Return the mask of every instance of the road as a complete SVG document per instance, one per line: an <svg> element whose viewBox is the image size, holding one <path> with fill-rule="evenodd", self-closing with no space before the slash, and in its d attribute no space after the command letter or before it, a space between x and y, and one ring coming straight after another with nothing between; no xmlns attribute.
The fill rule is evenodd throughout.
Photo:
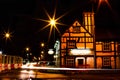
<svg viewBox="0 0 120 80"><path fill-rule="evenodd" d="M55 73L47 73L41 72L37 70L12 70L12 71L5 73L1 73L0 76L0 80L120 80L120 74L103 74L105 73L101 74L89 74L91 73L87 74L75 74L73 73L69 74Z"/></svg>
<svg viewBox="0 0 120 80"><path fill-rule="evenodd" d="M36 79L34 78L39 79L47 79L54 78L52 79L57 78L66 78L66 76L62 74L48 73L43 73L39 71L35 70L12 70L12 71L5 73L0 74L0 80L29 80L27 79L32 78Z"/></svg>

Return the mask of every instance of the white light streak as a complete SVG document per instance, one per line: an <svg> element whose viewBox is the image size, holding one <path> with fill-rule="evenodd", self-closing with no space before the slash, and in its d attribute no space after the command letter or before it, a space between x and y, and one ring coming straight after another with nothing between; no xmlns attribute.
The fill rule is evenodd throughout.
<svg viewBox="0 0 120 80"><path fill-rule="evenodd" d="M85 70L85 71L90 70L109 70L113 71L116 70L120 70L120 69L100 69L88 68L58 68L52 67L54 68L48 67L30 67L32 68L28 67L23 67L23 69L34 69L47 70L70 70L74 71Z"/></svg>

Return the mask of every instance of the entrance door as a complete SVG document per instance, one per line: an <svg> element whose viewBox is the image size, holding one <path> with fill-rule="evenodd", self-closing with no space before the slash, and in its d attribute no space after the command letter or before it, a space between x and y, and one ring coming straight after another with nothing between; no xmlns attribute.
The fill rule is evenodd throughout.
<svg viewBox="0 0 120 80"><path fill-rule="evenodd" d="M84 60L82 59L78 59L78 67L83 68Z"/></svg>
<svg viewBox="0 0 120 80"><path fill-rule="evenodd" d="M78 59L78 65L83 65L83 59Z"/></svg>

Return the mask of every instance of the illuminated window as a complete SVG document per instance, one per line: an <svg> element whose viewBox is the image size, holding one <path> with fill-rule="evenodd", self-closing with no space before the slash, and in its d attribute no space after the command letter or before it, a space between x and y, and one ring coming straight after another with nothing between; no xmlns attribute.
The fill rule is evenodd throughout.
<svg viewBox="0 0 120 80"><path fill-rule="evenodd" d="M104 42L103 45L103 51L111 51L111 43L109 42Z"/></svg>
<svg viewBox="0 0 120 80"><path fill-rule="evenodd" d="M80 31L80 26L73 26L73 31L79 33Z"/></svg>
<svg viewBox="0 0 120 80"><path fill-rule="evenodd" d="M93 38L86 38L86 42L93 42Z"/></svg>
<svg viewBox="0 0 120 80"><path fill-rule="evenodd" d="M103 57L103 66L111 66L111 58L109 57Z"/></svg>
<svg viewBox="0 0 120 80"><path fill-rule="evenodd" d="M76 41L74 40L68 40L67 43L67 48L71 49L76 48Z"/></svg>

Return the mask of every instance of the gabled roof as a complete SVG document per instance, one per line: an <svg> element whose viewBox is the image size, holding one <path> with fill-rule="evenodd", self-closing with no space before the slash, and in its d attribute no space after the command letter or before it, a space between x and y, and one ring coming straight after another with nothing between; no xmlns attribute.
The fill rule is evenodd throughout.
<svg viewBox="0 0 120 80"><path fill-rule="evenodd" d="M63 31L61 35L63 35L66 31L67 30L72 26L75 21L78 21L81 25L82 26L83 26L80 21L80 20L76 18L77 19L72 20L70 25L67 25L67 27L65 31Z"/></svg>

